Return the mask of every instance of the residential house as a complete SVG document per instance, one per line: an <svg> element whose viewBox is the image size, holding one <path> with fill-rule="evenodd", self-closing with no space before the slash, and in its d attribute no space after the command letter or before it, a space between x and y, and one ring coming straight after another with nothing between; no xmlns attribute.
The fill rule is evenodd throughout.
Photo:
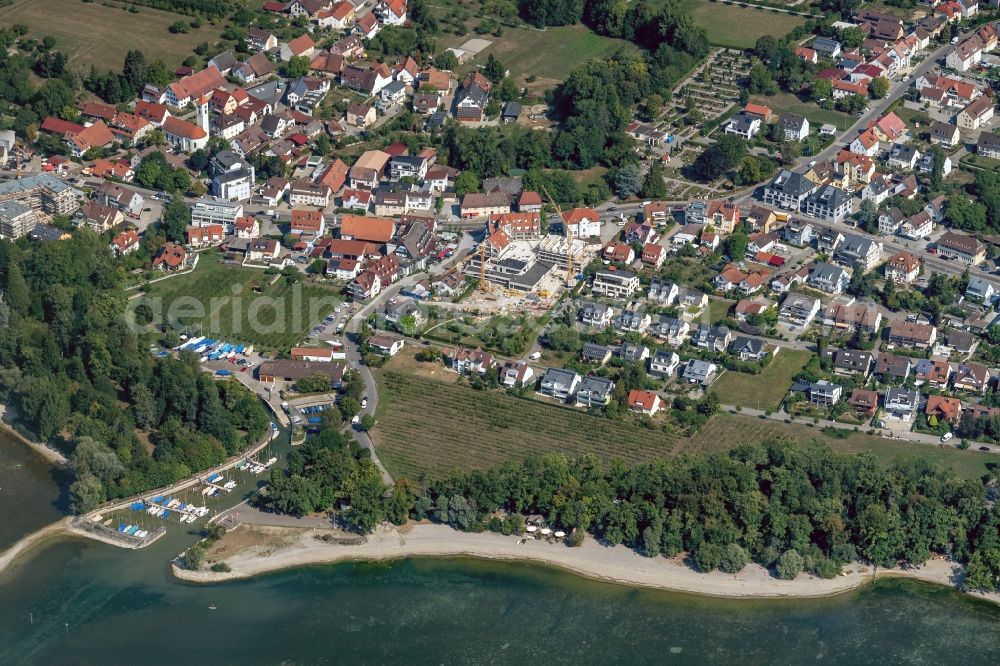
<svg viewBox="0 0 1000 666"><path fill-rule="evenodd" d="M167 242L162 245L157 252L152 261L152 267L159 270L172 271L182 270L194 265L197 261L197 255L191 255L180 245L171 242Z"/></svg>
<svg viewBox="0 0 1000 666"><path fill-rule="evenodd" d="M718 369L716 365L712 363L698 359L692 358L685 365L682 374L684 380L690 383L697 383L706 386L710 384L714 381Z"/></svg>
<svg viewBox="0 0 1000 666"><path fill-rule="evenodd" d="M527 386L534 375L533 369L525 361L509 361L504 362L501 366L500 371L500 381L501 385L509 387L518 387Z"/></svg>
<svg viewBox="0 0 1000 666"><path fill-rule="evenodd" d="M809 384L808 393L808 398L811 403L821 407L830 407L838 403L842 397L843 387L825 380L820 381Z"/></svg>
<svg viewBox="0 0 1000 666"><path fill-rule="evenodd" d="M958 365L955 372L953 382L953 386L955 390L962 390L977 393L984 393L989 384L990 380L989 370L983 365L975 363L963 363Z"/></svg>
<svg viewBox="0 0 1000 666"><path fill-rule="evenodd" d="M625 300L632 297L639 287L639 279L636 274L626 271L598 270L594 277L592 288L594 293L614 299Z"/></svg>
<svg viewBox="0 0 1000 666"><path fill-rule="evenodd" d="M925 413L929 419L933 417L939 421L943 421L951 423L955 423L961 414L962 408L960 400L955 398L937 395L930 395L925 406Z"/></svg>
<svg viewBox="0 0 1000 666"><path fill-rule="evenodd" d="M690 325L686 320L665 315L660 315L656 327L656 331L659 336L666 339L669 344L676 347L682 345L687 338L690 330Z"/></svg>
<svg viewBox="0 0 1000 666"><path fill-rule="evenodd" d="M977 155L991 159L1000 159L1000 136L992 132L985 131L980 133L976 148Z"/></svg>
<svg viewBox="0 0 1000 666"><path fill-rule="evenodd" d="M909 378L913 361L909 357L897 355L886 352L880 352L878 355L874 372L875 376L885 383L895 383L900 384L904 382Z"/></svg>
<svg viewBox="0 0 1000 666"><path fill-rule="evenodd" d="M880 141L878 136L873 129L868 129L858 135L851 143L849 147L851 152L869 157L873 157L878 154L880 147Z"/></svg>
<svg viewBox="0 0 1000 666"><path fill-rule="evenodd" d="M909 422L913 419L920 402L920 393L916 390L893 386L887 389L884 400L884 410L886 415L890 418L901 420L905 422Z"/></svg>
<svg viewBox="0 0 1000 666"><path fill-rule="evenodd" d="M673 283L660 278L653 278L650 283L647 293L647 299L660 305L667 306L672 305L679 295L679 289L677 285Z"/></svg>
<svg viewBox="0 0 1000 666"><path fill-rule="evenodd" d="M455 100L455 114L457 119L461 121L471 121L478 122L483 120L492 86L491 82L478 72L471 72L463 81L456 93Z"/></svg>
<svg viewBox="0 0 1000 666"><path fill-rule="evenodd" d="M645 390L632 389L629 393L628 398L628 407L631 411L653 417L660 408L661 401L660 397L656 393Z"/></svg>
<svg viewBox="0 0 1000 666"><path fill-rule="evenodd" d="M779 310L779 322L793 329L805 329L813 320L820 310L821 304L820 299L804 294L791 292L784 299Z"/></svg>
<svg viewBox="0 0 1000 666"><path fill-rule="evenodd" d="M934 122L929 129L929 141L933 144L938 144L947 149L956 148L960 143L960 131L957 126L949 123Z"/></svg>
<svg viewBox="0 0 1000 666"><path fill-rule="evenodd" d="M570 370L552 368L547 370L539 384L538 393L545 396L564 402L572 398L576 393L581 380L581 376Z"/></svg>
<svg viewBox="0 0 1000 666"><path fill-rule="evenodd" d="M915 382L918 386L925 384L932 388L943 389L949 385L954 371L952 366L946 359L916 359L913 370Z"/></svg>
<svg viewBox="0 0 1000 666"><path fill-rule="evenodd" d="M699 324L691 336L691 343L697 347L714 351L725 351L732 340L732 334L728 327L720 325Z"/></svg>
<svg viewBox="0 0 1000 666"><path fill-rule="evenodd" d="M833 368L835 374L850 376L853 375L859 375L866 380L875 362L873 354L868 351L862 351L846 349L840 349L832 352L826 352L833 356Z"/></svg>
<svg viewBox="0 0 1000 666"><path fill-rule="evenodd" d="M623 332L631 332L644 333L651 323L653 318L644 310L640 308L627 308L622 310L618 318L617 329Z"/></svg>
<svg viewBox="0 0 1000 666"><path fill-rule="evenodd" d="M732 134L748 140L752 139L760 131L761 123L761 119L756 116L741 112L731 117L724 127L724 133L728 134Z"/></svg>
<svg viewBox="0 0 1000 666"><path fill-rule="evenodd" d="M393 357L403 348L405 343L403 338L381 333L376 333L369 338L368 345L371 350L383 356Z"/></svg>
<svg viewBox="0 0 1000 666"><path fill-rule="evenodd" d="M484 374L497 365L496 359L490 354L480 349L470 350L459 346L453 350L448 348L442 349L442 354L452 369L461 374Z"/></svg>
<svg viewBox="0 0 1000 666"><path fill-rule="evenodd" d="M580 306L578 310L578 316L581 322L587 325L597 327L604 327L611 323L613 316L613 310L611 306L593 301L584 301Z"/></svg>
<svg viewBox="0 0 1000 666"><path fill-rule="evenodd" d="M927 348L933 345L937 337L937 330L933 325L910 321L895 321L890 326L888 339L890 343L903 347Z"/></svg>
<svg viewBox="0 0 1000 666"><path fill-rule="evenodd" d="M992 96L985 95L976 99L963 109L956 117L956 122L960 130L969 131L976 131L985 125L989 120L993 118L995 109Z"/></svg>
<svg viewBox="0 0 1000 666"><path fill-rule="evenodd" d="M655 269L659 269L665 261L667 254L666 248L655 243L647 243L643 245L641 259L642 263L652 266Z"/></svg>
<svg viewBox="0 0 1000 666"><path fill-rule="evenodd" d="M347 124L357 127L364 128L368 127L374 123L376 119L376 111L374 107L356 102L352 102L348 107L345 120Z"/></svg>
<svg viewBox="0 0 1000 666"><path fill-rule="evenodd" d="M809 134L809 121L805 117L793 114L783 114L779 122L783 137L787 141L802 141L808 138Z"/></svg>
<svg viewBox="0 0 1000 666"><path fill-rule="evenodd" d="M973 276L970 279L965 291L965 296L970 297L987 304L991 303L996 292L991 282L979 276Z"/></svg>
<svg viewBox="0 0 1000 666"><path fill-rule="evenodd" d="M911 284L920 274L920 259L907 252L899 252L892 257L885 265L885 276L897 284Z"/></svg>
<svg viewBox="0 0 1000 666"><path fill-rule="evenodd" d="M674 352L667 350L661 349L656 351L650 359L649 366L649 374L656 377L663 378L668 378L673 377L680 362L679 356Z"/></svg>
<svg viewBox="0 0 1000 666"><path fill-rule="evenodd" d="M906 170L911 171L915 168L917 162L920 157L920 153L914 145L910 144L893 144L887 159L887 165L889 168Z"/></svg>
<svg viewBox="0 0 1000 666"><path fill-rule="evenodd" d="M933 232L934 228L933 220L930 215L925 209L905 220L899 227L898 232L900 235L911 240L919 240L928 236Z"/></svg>
<svg viewBox="0 0 1000 666"><path fill-rule="evenodd" d="M797 219L793 219L786 224L781 231L782 240L793 245L806 246L811 244L813 236L813 228L811 224L802 220Z"/></svg>
<svg viewBox="0 0 1000 666"><path fill-rule="evenodd" d="M829 306L824 313L823 321L824 325L847 330L860 330L870 334L878 331L883 317L876 306L863 304L851 305L840 303L834 303Z"/></svg>
<svg viewBox="0 0 1000 666"><path fill-rule="evenodd" d="M566 235L572 238L586 239L600 236L600 216L598 212L592 208L575 208L562 214L564 231Z"/></svg>
<svg viewBox="0 0 1000 666"><path fill-rule="evenodd" d="M824 262L818 262L810 273L807 279L808 285L814 288L829 294L838 294L843 292L846 288L850 279L849 275L844 268Z"/></svg>
<svg viewBox="0 0 1000 666"><path fill-rule="evenodd" d="M614 382L608 378L596 376L587 376L582 379L578 386L575 397L575 404L578 406L591 407L605 407L611 400L612 392L614 388Z"/></svg>
<svg viewBox="0 0 1000 666"><path fill-rule="evenodd" d="M832 228L828 228L820 233L816 238L816 249L820 252L830 254L836 251L844 239L844 235Z"/></svg>
<svg viewBox="0 0 1000 666"><path fill-rule="evenodd" d="M583 363L595 363L600 365L604 365L611 359L612 351L609 347L591 342L585 342L582 348L580 356Z"/></svg>
<svg viewBox="0 0 1000 666"><path fill-rule="evenodd" d="M303 34L281 45L279 55L280 59L285 62L289 61L294 57L309 57L313 55L315 51L315 43L309 34Z"/></svg>
<svg viewBox="0 0 1000 666"><path fill-rule="evenodd" d="M850 407L853 408L859 417L865 419L869 419L873 417L878 408L879 404L878 394L877 391L855 388L847 402Z"/></svg>
<svg viewBox="0 0 1000 666"><path fill-rule="evenodd" d="M768 356L766 349L766 343L760 339L743 336L737 336L730 346L730 352L741 360L745 361L750 360L762 360Z"/></svg>
<svg viewBox="0 0 1000 666"><path fill-rule="evenodd" d="M870 237L853 234L844 235L844 240L836 250L834 254L835 260L852 268L864 272L872 269L879 263L883 247L881 242L877 242Z"/></svg>

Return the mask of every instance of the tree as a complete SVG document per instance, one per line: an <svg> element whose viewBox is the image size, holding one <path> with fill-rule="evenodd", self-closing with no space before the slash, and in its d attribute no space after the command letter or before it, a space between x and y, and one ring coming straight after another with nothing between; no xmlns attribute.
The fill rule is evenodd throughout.
<svg viewBox="0 0 1000 666"><path fill-rule="evenodd" d="M747 248L749 244L749 239L744 229L740 227L726 238L725 243L726 253L732 261L741 261L746 253Z"/></svg>
<svg viewBox="0 0 1000 666"><path fill-rule="evenodd" d="M784 580L794 580L803 569L804 565L804 558L794 549L789 549L782 553L776 564L776 570L780 578Z"/></svg>
<svg viewBox="0 0 1000 666"><path fill-rule="evenodd" d="M945 155L943 150L939 144L935 144L930 148L930 152L933 162L933 164L929 179L929 189L933 192L941 192L943 189Z"/></svg>
<svg viewBox="0 0 1000 666"><path fill-rule="evenodd" d="M365 414L361 416L359 424L362 430L368 432L374 428L376 421L375 417L371 414Z"/></svg>
<svg viewBox="0 0 1000 666"><path fill-rule="evenodd" d="M103 488L99 479L88 472L77 478L71 485L69 490L70 496L70 502L73 509L77 514L81 514L86 513L101 504L104 498Z"/></svg>
<svg viewBox="0 0 1000 666"><path fill-rule="evenodd" d="M618 169L614 176L614 187L616 195L622 199L628 199L633 197L639 192L643 185L643 180L641 172L638 165L633 164L629 164Z"/></svg>
<svg viewBox="0 0 1000 666"><path fill-rule="evenodd" d="M21 315L26 315L30 306L31 300L31 295L29 289L21 271L19 262L14 261L10 263L7 269L6 279L3 290L5 301L10 308L11 312Z"/></svg>
<svg viewBox="0 0 1000 666"><path fill-rule="evenodd" d="M289 78L297 78L309 75L310 69L310 59L306 56L292 56L288 62L284 66L284 75Z"/></svg>
<svg viewBox="0 0 1000 666"><path fill-rule="evenodd" d="M727 573L737 573L745 567L750 561L750 556L746 549L735 543L730 543L724 548L719 567L720 570Z"/></svg>
<svg viewBox="0 0 1000 666"><path fill-rule="evenodd" d="M889 88L889 83L888 79L882 76L880 76L873 79L869 85L869 93L872 99L878 100L883 98L887 95Z"/></svg>
<svg viewBox="0 0 1000 666"><path fill-rule="evenodd" d="M666 198L668 192L665 180L662 166L659 160L655 160L647 173L642 185L641 194L643 198L653 200Z"/></svg>
<svg viewBox="0 0 1000 666"><path fill-rule="evenodd" d="M465 170L458 174L455 180L456 195L461 196L478 191L480 187L479 178L472 170Z"/></svg>
<svg viewBox="0 0 1000 666"><path fill-rule="evenodd" d="M459 65L456 55L449 49L434 57L434 63L437 68L447 71L455 70Z"/></svg>
<svg viewBox="0 0 1000 666"><path fill-rule="evenodd" d="M699 181L712 181L736 169L741 163L746 153L746 143L738 137L731 135L722 135L714 144L703 150L691 167L692 176Z"/></svg>
<svg viewBox="0 0 1000 666"><path fill-rule="evenodd" d="M169 204L164 208L161 221L161 228L169 240L176 242L184 242L186 239L186 231L190 224L191 219L190 210L179 191L175 191Z"/></svg>
<svg viewBox="0 0 1000 666"><path fill-rule="evenodd" d="M832 83L829 79L815 79L811 85L810 90L811 97L815 101L831 99L833 94Z"/></svg>
<svg viewBox="0 0 1000 666"><path fill-rule="evenodd" d="M506 67L491 53L488 57L487 61L482 71L485 77L494 84L497 84L506 77Z"/></svg>
<svg viewBox="0 0 1000 666"><path fill-rule="evenodd" d="M693 556L694 561L699 571L706 573L714 570L719 567L723 557L723 551L721 547L715 544L706 541L701 543L694 551Z"/></svg>
<svg viewBox="0 0 1000 666"><path fill-rule="evenodd" d="M875 203L870 199L865 199L862 203L856 216L859 226L869 233L876 233L878 229L878 212Z"/></svg>

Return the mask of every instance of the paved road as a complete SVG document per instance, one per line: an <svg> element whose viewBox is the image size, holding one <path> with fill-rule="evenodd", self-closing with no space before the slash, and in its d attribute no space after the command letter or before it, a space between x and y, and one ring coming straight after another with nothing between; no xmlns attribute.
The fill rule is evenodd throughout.
<svg viewBox="0 0 1000 666"><path fill-rule="evenodd" d="M957 443L955 439L946 444L941 442L940 436L903 430L895 430L891 428L876 428L877 432L890 433L884 438L905 441L909 441L927 445L940 446L947 448L954 448ZM783 421L790 416L783 410L776 411L768 415L762 410L751 408L743 407L737 412L735 406L727 405L721 405L722 410L750 417L762 417L772 420ZM828 427L854 429L851 425L825 419L821 419L814 425L819 429ZM969 449L978 449L982 446L986 446L992 453L1000 453L1000 446L989 446L975 441ZM792 421L797 423L812 422L812 418L800 418ZM867 426L862 428L867 430Z"/></svg>
<svg viewBox="0 0 1000 666"><path fill-rule="evenodd" d="M379 311L389 299L395 297L403 289L415 284L427 275L422 273L406 277L382 292L354 314L347 324L344 339L348 363L359 374L365 385L365 395L367 399L367 405L360 413L375 415L379 400L377 385L373 374L370 369L362 364L360 351L357 344L357 338L361 325L369 315ZM393 479L378 456L376 449L368 433L356 427L351 426L351 433L357 443L370 451L373 461L382 473L383 481L388 485L393 485ZM450 259L434 266L428 272L432 275L438 275L445 272L467 255L473 246L473 238L467 233L463 233L460 243Z"/></svg>

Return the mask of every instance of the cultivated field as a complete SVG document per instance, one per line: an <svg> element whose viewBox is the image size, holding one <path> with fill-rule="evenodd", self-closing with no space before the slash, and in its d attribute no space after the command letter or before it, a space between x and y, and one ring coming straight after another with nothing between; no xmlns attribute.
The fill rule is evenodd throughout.
<svg viewBox="0 0 1000 666"><path fill-rule="evenodd" d="M190 274L168 279L152 285L147 293L155 311L167 315L173 306L179 325L192 327L191 331L197 334L215 336L272 349L286 349L300 342L314 325L333 309L342 299L326 288L300 283L289 285L284 277L266 274L261 270L220 263L214 251L202 254L197 268ZM192 310L189 314L181 309L181 297L190 297ZM254 287L259 287L260 293L255 293Z"/></svg>
<svg viewBox="0 0 1000 666"><path fill-rule="evenodd" d="M818 430L800 423L791 423L730 414L719 414L691 438L679 439L673 453L677 455L684 453L710 453L729 450L742 444L763 442L776 437L786 436L801 446L808 446L814 440L836 451L846 453L871 452L884 467L898 461L926 460L945 468L950 468L965 478L977 479L989 470L988 465L1000 465L1000 459L996 455L972 450L965 451L918 443L885 439L854 431L845 439L830 437Z"/></svg>
<svg viewBox="0 0 1000 666"><path fill-rule="evenodd" d="M792 378L805 366L812 354L805 351L782 349L765 369L758 375L728 371L723 374L711 389L719 398L722 404L756 408L776 410L792 384Z"/></svg>
<svg viewBox="0 0 1000 666"><path fill-rule="evenodd" d="M629 463L637 463L669 455L677 438L660 430L647 429L632 421L617 421L588 415L584 411L510 397L498 391L476 391L468 387L401 373L391 369L379 373L379 422L373 434L380 457L393 475L413 479L443 477L454 468L465 469L487 468L509 460L520 460L531 454L558 452L574 455L593 453L606 463L617 457Z"/></svg>
<svg viewBox="0 0 1000 666"><path fill-rule="evenodd" d="M172 13L141 7L137 13L130 13L124 6L108 7L97 2L85 3L80 0L15 0L14 4L0 10L4 25L21 24L28 26L30 36L39 38L50 35L56 39L56 48L69 55L72 67L86 74L93 63L98 69L120 70L127 50L140 48L149 60L162 59L171 69L181 64L182 60L193 53L195 46L204 41L212 43L218 40L221 30L206 23L199 29L192 29L186 34L170 34L168 27L179 20L190 22L192 18Z"/></svg>
<svg viewBox="0 0 1000 666"><path fill-rule="evenodd" d="M688 8L697 25L705 29L710 43L715 45L742 49L753 47L761 36L769 35L781 38L795 28L806 23L804 18L785 13L763 9L727 5L720 2L708 2L704 0L686 0L683 4Z"/></svg>

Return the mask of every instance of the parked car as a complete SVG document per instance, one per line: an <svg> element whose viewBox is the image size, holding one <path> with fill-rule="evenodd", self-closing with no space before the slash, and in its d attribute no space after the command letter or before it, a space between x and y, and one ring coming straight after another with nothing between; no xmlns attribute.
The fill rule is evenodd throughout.
<svg viewBox="0 0 1000 666"><path fill-rule="evenodd" d="M952 432L946 432L941 438L941 442L944 443L950 441L954 436Z"/></svg>
<svg viewBox="0 0 1000 666"><path fill-rule="evenodd" d="M529 355L529 360L537 360L541 358L541 351L537 351Z"/></svg>

